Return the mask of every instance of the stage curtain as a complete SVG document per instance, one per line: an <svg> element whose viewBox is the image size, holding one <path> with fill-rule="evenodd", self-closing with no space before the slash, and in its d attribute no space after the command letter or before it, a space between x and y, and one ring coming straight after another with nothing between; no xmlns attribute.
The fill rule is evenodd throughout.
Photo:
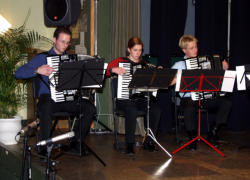
<svg viewBox="0 0 250 180"><path fill-rule="evenodd" d="M181 51L178 45L179 38L184 34L185 25L187 13L187 4L188 4L187 0L152 0L151 3L150 38L150 54L158 58L158 64L164 67L170 67L171 56L182 55ZM162 109L162 115L161 120L159 126L159 130L162 132L172 132L172 129L174 121L173 111L171 99L171 92L168 90L159 90L157 95L159 104Z"/></svg>
<svg viewBox="0 0 250 180"><path fill-rule="evenodd" d="M227 24L228 10L228 0L210 0L206 1L202 0L196 0L195 3L195 35L198 39L199 55L206 55L219 54L225 57L226 57L227 47L227 32L228 26L227 28L228 22Z"/></svg>
<svg viewBox="0 0 250 180"><path fill-rule="evenodd" d="M122 56L125 56L126 54L127 43L130 37L135 36L136 36L140 37L141 33L141 0L110 0L111 2L111 25L110 29L111 33L111 59Z"/></svg>
<svg viewBox="0 0 250 180"><path fill-rule="evenodd" d="M250 30L250 24L249 22L250 16L249 12L250 2L249 0L232 0L231 5L231 17L230 50L230 65L231 69L235 69L235 66L240 65L250 64L249 58L250 52L249 54L250 46L250 38L249 34ZM232 99L233 105L231 116L229 121L229 125L232 129L237 130L244 130L250 128L249 114L250 106L250 95L249 91L244 91L240 92L235 89L234 97L233 95Z"/></svg>
<svg viewBox="0 0 250 180"><path fill-rule="evenodd" d="M165 67L170 67L170 56L180 55L181 51L178 46L178 42L180 37L184 34L184 31L187 13L187 4L188 4L187 0L152 0L151 3L151 9L150 42L150 51L151 55L158 57L159 64Z"/></svg>

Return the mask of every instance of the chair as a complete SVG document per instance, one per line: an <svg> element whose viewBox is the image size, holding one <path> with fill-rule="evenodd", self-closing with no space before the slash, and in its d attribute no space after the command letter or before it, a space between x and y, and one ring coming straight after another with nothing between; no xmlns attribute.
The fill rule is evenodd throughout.
<svg viewBox="0 0 250 180"><path fill-rule="evenodd" d="M119 117L123 117L124 119L124 113L123 111L116 108L117 93L117 89L118 79L116 77L112 77L111 80L111 85L112 103L112 107L114 122L114 133L115 139L114 146L116 150L120 150L121 148L121 143L118 142L118 129L117 125L118 123L118 119ZM139 121L138 117L143 117L147 114L143 111L138 111L137 122ZM141 130L140 128L141 134L145 134L144 126ZM138 142L135 143L138 144Z"/></svg>
<svg viewBox="0 0 250 180"><path fill-rule="evenodd" d="M184 141L183 138L181 138L180 132L182 128L183 125L184 127L184 119L183 106L181 104L181 98L178 93L172 93L174 94L172 98L172 102L174 103L175 114L175 118L176 140L177 144L181 144ZM205 113L206 114L207 130L208 132L209 130L209 121L208 110L202 107L201 109L201 113ZM197 112L198 114L198 111Z"/></svg>
<svg viewBox="0 0 250 180"><path fill-rule="evenodd" d="M37 76L32 79L33 101L34 115L34 120L35 120L40 117L38 117L38 110L37 106L38 98L38 93L40 85L40 78ZM68 125L70 130L71 130L71 117L75 116L76 115L66 112L55 112L54 114L53 112L52 118L54 118L55 119L50 132L50 137L52 136L54 131L55 131L56 125L58 124L58 120L63 118L67 117L68 121ZM38 138L37 136L37 140L38 142Z"/></svg>

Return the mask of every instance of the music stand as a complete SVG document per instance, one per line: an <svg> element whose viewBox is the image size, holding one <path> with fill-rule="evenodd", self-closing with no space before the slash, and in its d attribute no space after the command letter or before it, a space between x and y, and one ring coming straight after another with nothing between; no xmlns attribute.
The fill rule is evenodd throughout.
<svg viewBox="0 0 250 180"><path fill-rule="evenodd" d="M237 90L240 91L244 91L242 90L249 91L250 89L250 64L245 64L247 65L236 66L237 80ZM250 148L250 144L245 144L247 145L240 145L238 148L238 150L248 148L248 149Z"/></svg>
<svg viewBox="0 0 250 180"><path fill-rule="evenodd" d="M179 91L182 92L219 92L221 88L223 78L224 74L224 71L220 71L202 70L182 70L182 75L180 81L180 87ZM173 155L190 144L197 140L199 141L201 140L203 141L218 153L222 156L224 157L225 155L201 136L200 133L201 113L201 98L199 98L198 106L199 104L198 113L198 135L193 139L188 142L176 150L172 152Z"/></svg>
<svg viewBox="0 0 250 180"><path fill-rule="evenodd" d="M172 155L158 142L149 126L149 122L150 98L150 92L151 92L158 89L167 89L170 84L175 76L177 70L173 69L138 69L134 74L130 83L128 87L136 89L142 91L146 91L147 93L147 122L146 137L148 136L172 159Z"/></svg>
<svg viewBox="0 0 250 180"><path fill-rule="evenodd" d="M57 91L61 91L68 90L77 89L79 94L78 97L78 101L80 105L80 117L79 115L80 123L80 156L82 156L82 134L81 130L82 124L81 126L83 116L82 107L81 108L82 102L81 92L82 88L101 88L104 77L104 60L102 59L97 58L95 59L88 59L80 61L66 62L61 63L59 67L58 81L58 85L56 88ZM105 166L106 166L105 162L85 143L83 142L84 144L91 153Z"/></svg>
<svg viewBox="0 0 250 180"><path fill-rule="evenodd" d="M250 64L245 64L247 65L237 66L236 65L237 81L237 90L241 91L242 90L249 90L250 88Z"/></svg>

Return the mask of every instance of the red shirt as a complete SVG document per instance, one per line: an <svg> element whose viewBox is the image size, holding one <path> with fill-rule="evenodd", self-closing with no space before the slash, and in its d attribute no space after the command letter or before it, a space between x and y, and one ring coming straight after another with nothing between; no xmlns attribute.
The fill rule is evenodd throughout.
<svg viewBox="0 0 250 180"><path fill-rule="evenodd" d="M119 66L119 62L126 62L124 63L129 62L131 62L127 59L122 58L124 57L120 57L118 58L113 60L109 63L107 68L106 75L107 77L111 77L111 69L115 67L118 67Z"/></svg>

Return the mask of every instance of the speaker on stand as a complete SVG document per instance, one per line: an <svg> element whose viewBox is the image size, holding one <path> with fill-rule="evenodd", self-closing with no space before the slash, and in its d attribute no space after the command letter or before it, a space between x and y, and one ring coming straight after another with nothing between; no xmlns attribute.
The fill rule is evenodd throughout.
<svg viewBox="0 0 250 180"><path fill-rule="evenodd" d="M64 26L71 25L76 23L78 18L80 14L81 8L81 4L80 0L44 0L43 6L44 12L44 21L46 26Z"/></svg>

